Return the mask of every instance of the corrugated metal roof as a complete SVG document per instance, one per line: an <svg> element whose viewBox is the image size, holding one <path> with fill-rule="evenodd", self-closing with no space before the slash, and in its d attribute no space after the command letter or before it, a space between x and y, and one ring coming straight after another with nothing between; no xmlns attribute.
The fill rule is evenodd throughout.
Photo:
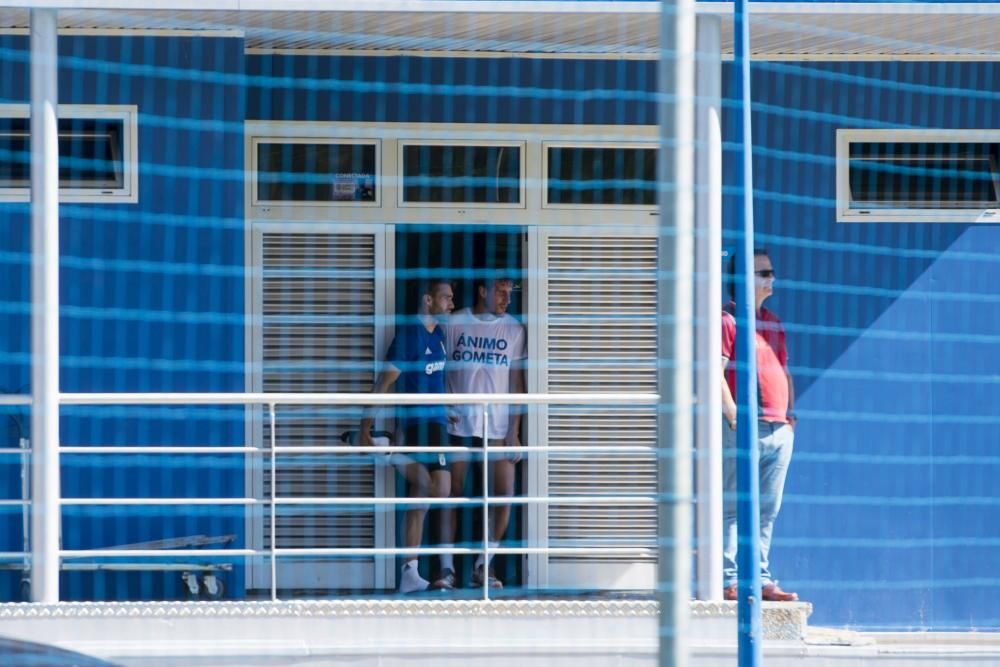
<svg viewBox="0 0 1000 667"><path fill-rule="evenodd" d="M559 12L552 2L535 3L541 8L549 7L551 11L514 11L526 3L487 3L480 6L504 5L503 11L429 11L430 3L422 3L420 11L323 11L78 10L59 10L59 27L72 30L223 30L244 33L247 49L329 50L344 51L402 51L565 54L605 54L639 57L656 55L659 29L655 3L626 3L622 11L611 11L610 3L590 3L585 11L568 11L585 3L569 3ZM754 3L751 21L751 50L758 57L958 57L991 58L1000 56L1000 4L936 4L932 5L866 4ZM0 9L0 29L27 29L29 12L25 9ZM731 3L701 3L698 11L729 15ZM723 19L723 52L732 53L731 21Z"/></svg>

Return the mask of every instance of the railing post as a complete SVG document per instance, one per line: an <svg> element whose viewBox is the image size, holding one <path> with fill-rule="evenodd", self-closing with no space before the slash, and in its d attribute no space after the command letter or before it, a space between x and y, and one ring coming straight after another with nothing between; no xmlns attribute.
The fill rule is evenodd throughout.
<svg viewBox="0 0 1000 667"><path fill-rule="evenodd" d="M659 79L660 152L658 163L658 193L659 211L657 267L657 384L660 396L658 408L658 552L657 597L659 604L659 666L676 667L688 664L689 640L691 549L691 441L692 389L693 199L692 195L694 95L694 0L661 0Z"/></svg>
<svg viewBox="0 0 1000 667"><path fill-rule="evenodd" d="M696 499L697 596L699 600L723 600L723 530L722 413L720 383L722 379L721 348L721 295L722 291L721 226L722 182L721 105L721 17L702 13L696 19L697 77L696 130L697 134L696 173L696 273L698 277L695 289L695 378L697 401L695 433L697 468Z"/></svg>
<svg viewBox="0 0 1000 667"><path fill-rule="evenodd" d="M488 452L489 444L489 421L488 404L483 404L483 474L482 478L483 504L482 512L483 542L483 556L484 562L483 569L483 599L489 601L489 547L490 529L489 506L489 456Z"/></svg>
<svg viewBox="0 0 1000 667"><path fill-rule="evenodd" d="M30 16L31 143L32 293L31 327L32 335L32 389L31 432L32 451L31 564L31 601L51 604L59 601L60 499L59 434L59 245L57 74L57 10L32 8Z"/></svg>
<svg viewBox="0 0 1000 667"><path fill-rule="evenodd" d="M270 540L269 546L270 550L271 596L272 601L277 601L276 534L277 530L276 493L277 480L276 475L276 425L275 404L270 402L269 407L270 437Z"/></svg>

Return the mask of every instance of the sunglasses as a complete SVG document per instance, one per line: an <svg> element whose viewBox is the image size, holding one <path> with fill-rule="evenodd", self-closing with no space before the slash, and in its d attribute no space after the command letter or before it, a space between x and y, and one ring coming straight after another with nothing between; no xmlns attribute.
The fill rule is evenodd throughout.
<svg viewBox="0 0 1000 667"><path fill-rule="evenodd" d="M755 271L755 275L764 278L771 278L775 276L775 272L771 269L767 269L765 270Z"/></svg>

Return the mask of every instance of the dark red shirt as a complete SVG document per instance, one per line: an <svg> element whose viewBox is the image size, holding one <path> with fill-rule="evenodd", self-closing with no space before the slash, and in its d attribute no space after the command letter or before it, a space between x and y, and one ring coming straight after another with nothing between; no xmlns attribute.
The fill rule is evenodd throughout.
<svg viewBox="0 0 1000 667"><path fill-rule="evenodd" d="M778 317L764 307L757 312L756 324L757 372L760 414L760 418L766 421L787 423L787 412L789 397L789 386L786 374L788 359L785 333ZM733 315L724 310L722 320L722 356L728 359L725 371L726 379L734 398L736 397L735 379L736 335L736 324Z"/></svg>

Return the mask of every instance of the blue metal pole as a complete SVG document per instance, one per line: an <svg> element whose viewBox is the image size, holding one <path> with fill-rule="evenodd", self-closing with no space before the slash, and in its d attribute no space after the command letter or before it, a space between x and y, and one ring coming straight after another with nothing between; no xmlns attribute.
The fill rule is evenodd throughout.
<svg viewBox="0 0 1000 667"><path fill-rule="evenodd" d="M730 111L734 116L732 141L739 147L742 186L738 190L738 202L735 208L734 228L741 237L736 247L735 301L736 337L737 463L738 587L738 667L758 667L761 663L762 630L759 528L759 494L757 389L754 266L751 114L750 109L749 0L737 0L734 4L734 61L731 98L735 101Z"/></svg>

